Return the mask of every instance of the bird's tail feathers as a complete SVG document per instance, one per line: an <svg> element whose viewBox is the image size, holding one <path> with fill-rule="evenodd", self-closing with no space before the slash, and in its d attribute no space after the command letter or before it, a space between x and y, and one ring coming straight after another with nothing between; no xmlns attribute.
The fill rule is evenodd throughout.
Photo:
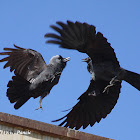
<svg viewBox="0 0 140 140"><path fill-rule="evenodd" d="M29 100L31 96L30 97L29 87L30 83L26 80L20 76L19 75L13 76L11 82L10 80L7 86L8 87L7 92L7 96L9 99L11 103L17 102L16 103L14 106L15 109L19 109L25 102Z"/></svg>
<svg viewBox="0 0 140 140"><path fill-rule="evenodd" d="M127 70L125 70L124 80L123 78L123 80L127 82L137 89L140 90L140 74L135 73Z"/></svg>

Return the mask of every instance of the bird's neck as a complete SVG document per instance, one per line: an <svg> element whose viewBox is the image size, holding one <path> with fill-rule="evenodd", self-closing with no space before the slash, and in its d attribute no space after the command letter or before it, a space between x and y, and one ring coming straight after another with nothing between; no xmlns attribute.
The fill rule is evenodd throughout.
<svg viewBox="0 0 140 140"><path fill-rule="evenodd" d="M52 72L54 74L60 72L64 71L63 70L63 68L59 66L58 67L55 63L55 65L53 64L49 64L48 66Z"/></svg>

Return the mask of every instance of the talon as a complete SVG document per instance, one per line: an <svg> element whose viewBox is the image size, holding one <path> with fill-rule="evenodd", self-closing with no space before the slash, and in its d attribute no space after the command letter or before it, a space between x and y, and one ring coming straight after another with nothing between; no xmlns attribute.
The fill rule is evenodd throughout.
<svg viewBox="0 0 140 140"><path fill-rule="evenodd" d="M55 76L54 76L51 81L52 83L55 78Z"/></svg>
<svg viewBox="0 0 140 140"><path fill-rule="evenodd" d="M108 85L104 88L103 92L104 94L107 90L107 94L109 89L109 88L115 85L115 82L119 81L121 81L117 79L117 76L113 77L109 83L109 85Z"/></svg>
<svg viewBox="0 0 140 140"><path fill-rule="evenodd" d="M41 109L41 113L43 109L41 105L39 108L35 109L36 110Z"/></svg>
<svg viewBox="0 0 140 140"><path fill-rule="evenodd" d="M107 85L104 89L103 93L105 93L107 90L107 94L110 86L111 87L115 84L109 84L111 85Z"/></svg>
<svg viewBox="0 0 140 140"><path fill-rule="evenodd" d="M59 75L60 74L62 73L60 72L56 72L51 81L52 83L55 78L55 76Z"/></svg>
<svg viewBox="0 0 140 140"><path fill-rule="evenodd" d="M36 110L41 109L41 113L43 109L41 105L41 103L43 98L41 96L39 103L40 103L40 107L34 110Z"/></svg>
<svg viewBox="0 0 140 140"><path fill-rule="evenodd" d="M61 73L61 72L57 72L56 75L62 74Z"/></svg>

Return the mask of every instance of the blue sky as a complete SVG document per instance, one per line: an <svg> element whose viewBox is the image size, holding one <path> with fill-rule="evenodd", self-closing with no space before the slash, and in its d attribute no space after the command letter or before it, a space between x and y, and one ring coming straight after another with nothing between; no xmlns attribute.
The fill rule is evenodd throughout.
<svg viewBox="0 0 140 140"><path fill-rule="evenodd" d="M80 59L87 57L87 55L76 51L61 49L55 45L45 44L46 39L44 38L44 34L53 31L49 26L57 21L62 21L66 22L66 20L85 22L96 26L96 30L102 32L111 44L111 45L115 50L117 57L122 67L131 70L140 74L140 7L140 0L120 0L116 1L108 0L69 0L50 0L52 1L44 0L39 1L37 0L26 0L22 1L16 0L6 0L0 2L0 53L4 47L13 47L13 44L26 48L30 48L39 51L43 56L47 64L51 57L57 54L60 54L64 57L71 56L71 61L67 62L67 66L63 72L59 82L51 91L50 95L45 98L42 103L43 108L43 112L34 110L39 106L39 98L30 100L18 110L14 110L13 104L11 104L6 96L7 84L14 73L10 73L9 68L3 70L4 63L0 63L0 111L11 114L56 125L59 124L50 122L63 116L68 112L62 112L62 111L70 108L77 103L77 98L88 88L90 76L86 68L86 63L82 63ZM116 105L110 114L104 119L102 119L100 123L96 123L93 127L88 127L84 130L80 128L80 131L118 140L133 140L131 139L140 140L140 134L139 128L140 124L140 92L125 82L123 81L120 96Z"/></svg>

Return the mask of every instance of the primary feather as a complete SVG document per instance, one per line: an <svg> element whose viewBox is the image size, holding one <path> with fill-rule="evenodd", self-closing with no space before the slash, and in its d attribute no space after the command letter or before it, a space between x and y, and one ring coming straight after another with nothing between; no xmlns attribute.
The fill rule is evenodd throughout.
<svg viewBox="0 0 140 140"><path fill-rule="evenodd" d="M133 86L140 90L140 75L133 72L128 71L120 67L119 63L116 57L114 50L103 35L102 33L96 31L95 26L84 23L67 21L67 23L60 22L56 22L57 26L50 26L59 34L50 33L45 35L46 38L51 38L51 40L47 40L47 43L51 43L58 44L62 48L78 50L79 52L86 53L89 57L89 61L84 61L88 63L88 70L91 75L91 79L89 87L86 92L83 93L78 99L79 101L72 109L67 115L55 121L59 121L65 118L65 120L59 126L63 126L78 129L82 126L85 128L89 125L93 126L95 122L100 122L101 119L106 117L111 111L114 107L117 102L119 96L121 85L122 79L129 83Z"/></svg>

